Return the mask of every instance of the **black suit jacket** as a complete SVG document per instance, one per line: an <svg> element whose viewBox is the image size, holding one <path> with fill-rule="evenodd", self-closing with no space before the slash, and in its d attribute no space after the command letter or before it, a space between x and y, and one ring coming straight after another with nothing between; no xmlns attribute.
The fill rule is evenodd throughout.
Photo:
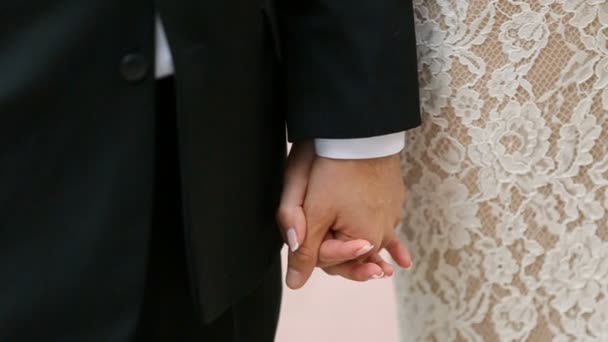
<svg viewBox="0 0 608 342"><path fill-rule="evenodd" d="M66 320L77 320L81 329L96 329L104 322L117 317L132 318L141 300L152 201L154 128L154 12L161 14L174 58L177 94L179 142L188 251L196 293L204 319L208 322L256 286L282 245L273 219L280 191L285 147L285 121L292 139L365 137L410 129L419 124L415 42L410 0L173 0L21 0L0 3L0 334L27 327L42 316L59 331Z"/></svg>

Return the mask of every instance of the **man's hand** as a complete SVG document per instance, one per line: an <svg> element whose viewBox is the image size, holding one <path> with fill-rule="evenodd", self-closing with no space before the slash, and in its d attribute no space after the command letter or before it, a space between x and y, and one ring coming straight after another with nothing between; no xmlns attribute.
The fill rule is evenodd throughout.
<svg viewBox="0 0 608 342"><path fill-rule="evenodd" d="M377 252L385 247L400 266L408 268L412 264L407 250L393 232L401 217L401 210L405 195L401 177L399 156L362 160L335 160L315 156L310 145L302 144L294 146L286 174L286 183L278 218L283 227L293 227L284 234L292 250L289 256L287 283L290 288L297 289L305 284L317 264L331 274L338 274L354 280L365 280L392 273L392 267L378 256Z"/></svg>
<svg viewBox="0 0 608 342"><path fill-rule="evenodd" d="M289 156L285 176L285 184L279 209L277 213L277 219L284 237L284 241L289 245L290 253L297 252L306 234L306 218L304 212L304 201L311 170L315 155L314 147L311 143L304 142L294 144ZM354 281L364 281L374 278L379 278L385 275L390 277L394 272L393 267L378 256L370 257L371 261L367 262L350 262L370 253L373 248L370 242L359 239L354 240L348 239L337 239L333 232L328 232L323 243L319 249L318 267L325 268L327 272L333 275L339 275Z"/></svg>

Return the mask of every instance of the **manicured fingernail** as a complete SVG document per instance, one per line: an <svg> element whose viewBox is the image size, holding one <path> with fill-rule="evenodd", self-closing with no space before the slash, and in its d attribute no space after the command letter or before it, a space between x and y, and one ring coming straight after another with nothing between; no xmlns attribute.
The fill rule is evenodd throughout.
<svg viewBox="0 0 608 342"><path fill-rule="evenodd" d="M303 278L302 274L296 270L292 268L289 268L287 274L286 282L289 287L293 289L301 287L304 279Z"/></svg>
<svg viewBox="0 0 608 342"><path fill-rule="evenodd" d="M367 245L363 247L356 251L355 256L361 256L366 254L371 251L374 247L373 245L369 244L367 244Z"/></svg>
<svg viewBox="0 0 608 342"><path fill-rule="evenodd" d="M410 263L409 266L404 268L407 272L408 271L412 269L413 265L413 263Z"/></svg>
<svg viewBox="0 0 608 342"><path fill-rule="evenodd" d="M295 252L299 249L300 245L299 246L299 241L296 230L294 228L290 228L287 232L287 236L288 244L290 248L291 252Z"/></svg>
<svg viewBox="0 0 608 342"><path fill-rule="evenodd" d="M380 275L372 275L370 279L371 280L375 280L384 278L385 275L383 271Z"/></svg>

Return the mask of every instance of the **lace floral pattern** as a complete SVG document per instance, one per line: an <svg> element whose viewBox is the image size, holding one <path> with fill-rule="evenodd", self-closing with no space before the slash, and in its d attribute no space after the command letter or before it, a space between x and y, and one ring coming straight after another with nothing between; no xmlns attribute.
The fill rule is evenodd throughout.
<svg viewBox="0 0 608 342"><path fill-rule="evenodd" d="M404 181L410 189L400 233L410 246L416 265L411 271L401 272L396 277L403 341L608 341L608 0L413 0L416 19L423 126L407 134L408 146L403 159Z"/></svg>

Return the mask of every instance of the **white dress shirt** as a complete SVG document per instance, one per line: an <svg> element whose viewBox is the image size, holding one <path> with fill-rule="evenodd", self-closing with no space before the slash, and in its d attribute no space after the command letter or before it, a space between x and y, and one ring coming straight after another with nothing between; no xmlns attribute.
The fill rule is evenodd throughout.
<svg viewBox="0 0 608 342"><path fill-rule="evenodd" d="M315 139L315 146L317 155L324 157L336 159L363 159L383 157L398 153L405 147L404 131L398 133L390 134L366 138L346 139ZM156 38L155 75L157 79L174 74L174 66L170 50L168 46L166 35L159 17L156 17Z"/></svg>

